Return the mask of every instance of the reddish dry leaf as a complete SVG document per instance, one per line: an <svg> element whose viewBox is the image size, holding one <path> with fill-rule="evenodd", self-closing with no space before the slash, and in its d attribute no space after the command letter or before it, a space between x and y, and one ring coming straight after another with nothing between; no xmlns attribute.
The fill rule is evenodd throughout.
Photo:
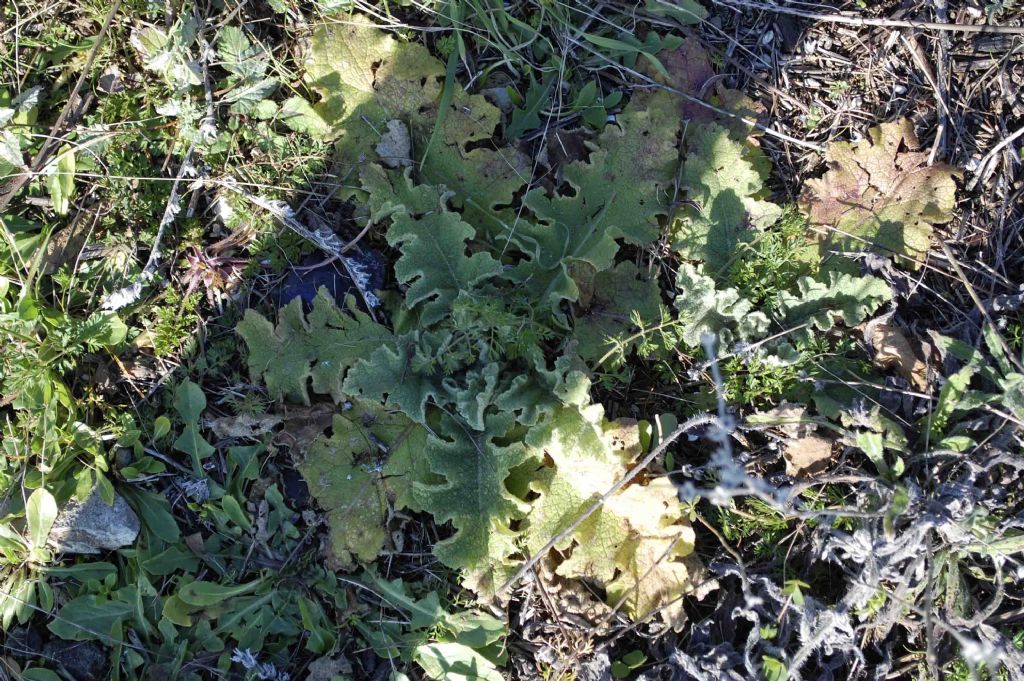
<svg viewBox="0 0 1024 681"><path fill-rule="evenodd" d="M837 142L829 146L825 156L830 169L822 178L808 181L800 203L814 223L830 227L822 245L824 251L857 252L872 251L895 258L898 263L917 269L928 250L933 225L947 222L952 218L956 189L953 178L958 174L952 167L942 164L927 166L927 152L917 150L919 146L911 120L903 119L871 129L868 138L855 143Z"/></svg>

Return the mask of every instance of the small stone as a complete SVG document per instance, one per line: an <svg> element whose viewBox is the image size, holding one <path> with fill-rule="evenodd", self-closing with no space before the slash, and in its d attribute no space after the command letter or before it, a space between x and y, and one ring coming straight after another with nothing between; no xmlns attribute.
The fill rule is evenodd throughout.
<svg viewBox="0 0 1024 681"><path fill-rule="evenodd" d="M114 504L110 507L94 490L84 502L70 500L60 511L49 536L49 541L58 552L95 554L105 550L111 550L132 544L140 531L140 521L123 497L115 494Z"/></svg>

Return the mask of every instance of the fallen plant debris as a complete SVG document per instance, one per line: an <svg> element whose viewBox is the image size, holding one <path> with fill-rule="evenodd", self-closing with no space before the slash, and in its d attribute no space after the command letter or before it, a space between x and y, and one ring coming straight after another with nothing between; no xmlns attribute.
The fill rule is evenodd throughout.
<svg viewBox="0 0 1024 681"><path fill-rule="evenodd" d="M457 0L415 3L271 0L228 7L190 2L43 3L15 0L0 8L0 558L0 677L30 679L311 679L322 681L453 679L1023 679L1021 438L1024 427L1024 248L1019 155L1024 57L1015 42L1024 14L1010 3L839 3L831 16L778 4L648 0L599 4Z"/></svg>

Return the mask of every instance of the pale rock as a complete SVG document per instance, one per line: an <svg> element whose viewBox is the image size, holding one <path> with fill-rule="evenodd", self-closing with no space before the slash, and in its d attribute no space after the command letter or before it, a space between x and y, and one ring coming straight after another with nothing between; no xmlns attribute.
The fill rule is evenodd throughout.
<svg viewBox="0 0 1024 681"><path fill-rule="evenodd" d="M93 554L126 546L134 542L140 530L140 521L123 497L115 494L114 504L110 507L94 490L83 503L72 499L60 510L49 535L49 542L57 552Z"/></svg>

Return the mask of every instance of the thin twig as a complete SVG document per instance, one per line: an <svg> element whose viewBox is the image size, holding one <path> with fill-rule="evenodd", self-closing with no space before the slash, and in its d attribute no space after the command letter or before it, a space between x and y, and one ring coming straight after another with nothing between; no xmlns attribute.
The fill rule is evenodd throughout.
<svg viewBox="0 0 1024 681"><path fill-rule="evenodd" d="M105 309L112 310L121 309L138 301L145 285L149 283L155 276L159 262L161 251L160 247L167 227L173 223L180 210L179 186L186 174L194 171L191 160L195 145L190 145L172 185L171 192L162 217L146 264L141 274L129 285L113 292L104 298L102 305Z"/></svg>
<svg viewBox="0 0 1024 681"><path fill-rule="evenodd" d="M888 28L903 28L971 33L983 33L1017 35L1024 35L1024 27L991 25L964 24L851 16L847 15L810 12L783 6L747 0L713 0L714 4L735 9L739 7L795 16L816 21L864 27L869 26Z"/></svg>
<svg viewBox="0 0 1024 681"><path fill-rule="evenodd" d="M979 162L975 176L967 186L967 191L973 191L977 184L981 181L988 175L988 171L987 167L997 154L1023 136L1024 136L1024 127L1022 127L1002 140L991 149Z"/></svg>

